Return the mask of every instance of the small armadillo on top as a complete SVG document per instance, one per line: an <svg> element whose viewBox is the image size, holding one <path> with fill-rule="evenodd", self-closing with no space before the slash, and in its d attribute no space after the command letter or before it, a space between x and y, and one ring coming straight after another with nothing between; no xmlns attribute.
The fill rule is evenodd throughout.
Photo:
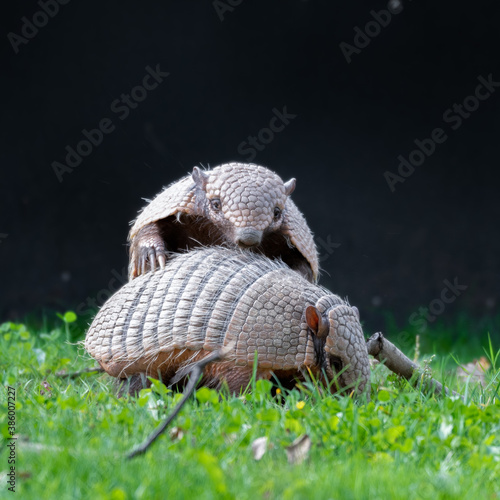
<svg viewBox="0 0 500 500"><path fill-rule="evenodd" d="M303 216L290 198L296 183L294 178L285 183L278 175L264 167L253 164L229 163L204 171L195 166L191 174L168 186L145 207L135 221L129 233L130 249L129 278L131 280L148 271L165 266L169 253L188 250L196 246L226 245L255 250L271 258L279 258L310 281L315 282L318 276L318 257L312 234Z"/></svg>

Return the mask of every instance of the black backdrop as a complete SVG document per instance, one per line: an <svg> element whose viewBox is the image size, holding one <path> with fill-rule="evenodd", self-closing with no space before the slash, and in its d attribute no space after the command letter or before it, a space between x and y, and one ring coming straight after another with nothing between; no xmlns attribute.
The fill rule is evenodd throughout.
<svg viewBox="0 0 500 500"><path fill-rule="evenodd" d="M2 319L18 317L41 307L62 310L72 307L87 315L89 305L101 303L120 284L127 261L126 237L130 222L144 203L140 197L152 198L161 188L199 164L214 166L227 161L253 161L277 171L283 178L297 177L297 187L293 197L318 238L323 270L321 282L359 306L365 318L381 319L381 311L391 311L404 320L428 305L444 319L464 309L479 317L494 313L498 304L500 274L498 221L500 213L498 174L500 87L498 15L498 2L398 1L265 1L245 0L144 2L55 0L2 5L2 112L0 254L1 271L0 312ZM66 163L67 147L77 149L87 132L102 125L108 131L91 151L81 144L82 160L74 169ZM285 127L271 136L267 130L273 115L285 112L290 116ZM446 281L464 286L446 305L440 297ZM248 153L248 136L260 137L255 156ZM398 156L410 158L417 166L404 166L398 174ZM412 153L418 139L429 154ZM392 179L394 191L390 190L386 172L405 176ZM132 92L131 109L118 102ZM423 141L434 133L439 142ZM469 110L452 107L465 104ZM101 137L93 132L94 143Z"/></svg>

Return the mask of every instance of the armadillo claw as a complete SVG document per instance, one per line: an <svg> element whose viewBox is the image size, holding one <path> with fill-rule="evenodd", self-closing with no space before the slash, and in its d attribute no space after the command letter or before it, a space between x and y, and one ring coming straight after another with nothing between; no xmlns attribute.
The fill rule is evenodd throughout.
<svg viewBox="0 0 500 500"><path fill-rule="evenodd" d="M160 268L163 269L166 265L166 258L165 249L156 245L154 246L141 246L132 268L133 272L132 276L136 277L146 273L151 270L153 272Z"/></svg>
<svg viewBox="0 0 500 500"><path fill-rule="evenodd" d="M154 224L150 224L142 229L132 242L130 251L129 278L131 280L151 270L155 272L158 267L164 268L166 261L166 250L165 243L159 231L158 227Z"/></svg>
<svg viewBox="0 0 500 500"><path fill-rule="evenodd" d="M154 272L156 271L156 259L155 249L154 248L150 248L148 251L148 259L151 270Z"/></svg>
<svg viewBox="0 0 500 500"><path fill-rule="evenodd" d="M157 259L161 269L164 269L166 265L166 258L164 254L159 254L157 257Z"/></svg>
<svg viewBox="0 0 500 500"><path fill-rule="evenodd" d="M142 275L146 273L147 271L147 258L143 253L140 257L139 263L140 275Z"/></svg>

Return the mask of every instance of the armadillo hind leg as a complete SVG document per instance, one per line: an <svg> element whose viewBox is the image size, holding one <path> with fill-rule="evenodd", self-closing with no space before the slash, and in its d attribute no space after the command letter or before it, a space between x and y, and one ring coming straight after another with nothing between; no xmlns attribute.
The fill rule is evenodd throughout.
<svg viewBox="0 0 500 500"><path fill-rule="evenodd" d="M253 366L236 367L233 362L217 362L206 365L201 384L219 390L226 387L231 394L237 395L243 392L247 388L251 381L253 372ZM257 380L262 379L269 380L271 377L271 370L257 370L256 377Z"/></svg>
<svg viewBox="0 0 500 500"><path fill-rule="evenodd" d="M138 396L139 392L144 388L148 388L152 385L150 381L144 374L138 374L125 378L121 378L116 380L116 394L118 397L122 397L127 393L132 396Z"/></svg>

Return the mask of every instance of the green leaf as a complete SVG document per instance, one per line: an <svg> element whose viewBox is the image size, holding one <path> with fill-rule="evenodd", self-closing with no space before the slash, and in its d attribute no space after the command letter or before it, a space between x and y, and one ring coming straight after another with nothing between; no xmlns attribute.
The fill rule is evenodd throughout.
<svg viewBox="0 0 500 500"><path fill-rule="evenodd" d="M410 438L406 438L403 444L399 446L399 450L404 453L408 453L412 451L413 447L413 442Z"/></svg>
<svg viewBox="0 0 500 500"><path fill-rule="evenodd" d="M383 452L377 452L372 456L371 461L377 463L389 463L394 461L393 457L387 453Z"/></svg>
<svg viewBox="0 0 500 500"><path fill-rule="evenodd" d="M66 323L71 323L77 320L77 316L73 311L69 311L64 314L64 318L63 318Z"/></svg>
<svg viewBox="0 0 500 500"><path fill-rule="evenodd" d="M0 427L0 433L4 439L11 439L12 437L12 436L9 431L9 428L7 424L5 424Z"/></svg>
<svg viewBox="0 0 500 500"><path fill-rule="evenodd" d="M109 500L125 500L127 499L127 495L125 491L123 489L119 488L116 488L112 490L109 498L111 499Z"/></svg>
<svg viewBox="0 0 500 500"><path fill-rule="evenodd" d="M285 429L291 433L294 434L300 434L304 432L305 430L303 426L299 420L294 418L291 418L287 416L285 419Z"/></svg>
<svg viewBox="0 0 500 500"><path fill-rule="evenodd" d="M7 332L13 329L15 326L13 323L9 322L5 322L0 325L0 332Z"/></svg>
<svg viewBox="0 0 500 500"><path fill-rule="evenodd" d="M256 414L256 417L260 420L266 422L271 422L278 421L280 418L280 413L277 409L271 408L266 409L262 410Z"/></svg>
<svg viewBox="0 0 500 500"><path fill-rule="evenodd" d="M340 419L336 414L328 419L328 425L331 430L336 431L338 430Z"/></svg>
<svg viewBox="0 0 500 500"><path fill-rule="evenodd" d="M151 387L152 391L163 397L168 394L172 392L171 389L167 388L165 384L164 384L160 381L159 380L152 377L148 377L151 383Z"/></svg>
<svg viewBox="0 0 500 500"><path fill-rule="evenodd" d="M137 404L139 407L143 407L147 405L151 397L152 393L150 388L144 388L139 391L139 396L136 400Z"/></svg>
<svg viewBox="0 0 500 500"><path fill-rule="evenodd" d="M403 426L395 426L389 428L385 431L384 435L386 439L390 444L394 444L399 437L402 436L405 431L405 427Z"/></svg>
<svg viewBox="0 0 500 500"><path fill-rule="evenodd" d="M380 390L378 393L378 400L382 402L386 402L390 401L391 397L390 393L386 390Z"/></svg>
<svg viewBox="0 0 500 500"><path fill-rule="evenodd" d="M226 476L223 471L219 465L217 458L213 455L207 452L203 451L198 451L193 453L193 459L197 462L204 467L218 494L225 494L227 491L227 487L225 481Z"/></svg>
<svg viewBox="0 0 500 500"><path fill-rule="evenodd" d="M271 381L262 379L258 380L257 379L255 386L255 390L256 394L263 395L268 395L270 392L273 385Z"/></svg>
<svg viewBox="0 0 500 500"><path fill-rule="evenodd" d="M24 330L20 332L20 338L23 340L28 340L30 338L30 334L29 331L25 330Z"/></svg>
<svg viewBox="0 0 500 500"><path fill-rule="evenodd" d="M476 442L480 439L481 435L481 430L479 426L475 425L473 426L471 426L468 430L468 434L471 440L472 440L475 442Z"/></svg>
<svg viewBox="0 0 500 500"><path fill-rule="evenodd" d="M209 402L213 404L214 404L218 403L219 399L218 392L212 389L210 389L206 387L203 387L198 390L197 389L196 396L197 400L201 403L205 403Z"/></svg>
<svg viewBox="0 0 500 500"><path fill-rule="evenodd" d="M49 334L45 333L41 333L39 336L44 339L48 340L51 342L57 340L61 334L61 330L55 329L56 330L52 330Z"/></svg>
<svg viewBox="0 0 500 500"><path fill-rule="evenodd" d="M367 422L370 426L375 427L375 428L380 427L381 423L380 419L376 417L372 417L374 418L370 418Z"/></svg>

